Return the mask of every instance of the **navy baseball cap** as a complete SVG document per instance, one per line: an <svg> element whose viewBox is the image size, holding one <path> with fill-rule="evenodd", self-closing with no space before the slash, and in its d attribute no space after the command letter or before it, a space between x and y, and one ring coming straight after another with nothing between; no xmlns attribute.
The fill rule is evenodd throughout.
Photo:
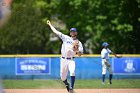
<svg viewBox="0 0 140 93"><path fill-rule="evenodd" d="M70 32L77 32L77 29L76 28L72 28L71 27Z"/></svg>
<svg viewBox="0 0 140 93"><path fill-rule="evenodd" d="M108 46L109 44L107 42L103 42L102 45L104 47Z"/></svg>

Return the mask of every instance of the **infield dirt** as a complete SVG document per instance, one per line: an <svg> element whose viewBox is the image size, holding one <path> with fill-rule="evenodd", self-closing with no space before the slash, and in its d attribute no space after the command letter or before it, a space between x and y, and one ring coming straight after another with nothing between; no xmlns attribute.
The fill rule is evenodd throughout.
<svg viewBox="0 0 140 93"><path fill-rule="evenodd" d="M140 93L140 89L75 89L75 93ZM4 89L5 93L69 93L64 89L5 89L5 91Z"/></svg>

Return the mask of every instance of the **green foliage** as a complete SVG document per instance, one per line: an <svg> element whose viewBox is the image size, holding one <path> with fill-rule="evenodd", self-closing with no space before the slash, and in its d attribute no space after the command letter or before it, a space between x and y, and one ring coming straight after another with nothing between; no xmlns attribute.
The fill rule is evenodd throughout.
<svg viewBox="0 0 140 93"><path fill-rule="evenodd" d="M46 9L48 9L48 7L43 7L45 6L48 4L44 2L39 0L35 2L33 1L35 0L28 0L20 1L16 0L19 2L13 2L12 9L12 14L8 24L0 30L1 39L0 41L1 43L0 52L6 54L30 54L35 53L33 54L40 53L51 53L52 51L51 47L47 47L50 45L51 45L49 41L50 33L47 26L42 22L43 16L44 16L48 18L50 17L49 12L48 14L48 16L46 16L46 12L48 11L44 11ZM42 6L43 8L44 10L43 9L42 11Z"/></svg>
<svg viewBox="0 0 140 93"><path fill-rule="evenodd" d="M68 1L70 0L64 0L66 1L61 0L59 7L59 9L63 9L58 13L62 14L58 17L61 19L67 24L68 28L72 27L73 26L78 28L79 32L79 37L83 37L85 38L80 38L85 45L86 49L90 49L85 52L90 53L100 53L101 47L101 43L105 41L110 43L112 49L118 53L139 53L138 51L140 51L135 45L140 46L137 42L139 42L139 36L136 35L140 34L137 30L139 30L138 26L139 23L138 18L139 20L140 12L140 8L138 8L139 4L139 2L135 0L113 0L109 1L103 0L74 0ZM134 19L135 21L135 22L133 21ZM134 27L136 27L137 25L137 28Z"/></svg>
<svg viewBox="0 0 140 93"><path fill-rule="evenodd" d="M85 53L100 53L101 49L101 44L105 41L109 43L112 50L118 53L140 53L140 45L139 41L140 33L140 0L112 0L108 1L104 0L14 0L12 6L12 14L10 19L8 23L4 27L0 29L0 54L12 54L41 53L60 53L61 42L57 38L54 42L50 40L51 36L54 36L49 28L46 24L46 20L49 19L52 21L54 26L59 30L66 34L71 27L76 27L78 30L78 37L83 43L85 49Z"/></svg>

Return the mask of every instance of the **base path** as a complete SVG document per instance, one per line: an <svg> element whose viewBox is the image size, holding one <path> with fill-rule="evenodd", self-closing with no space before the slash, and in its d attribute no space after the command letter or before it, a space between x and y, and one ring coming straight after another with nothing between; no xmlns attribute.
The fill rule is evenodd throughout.
<svg viewBox="0 0 140 93"><path fill-rule="evenodd" d="M140 93L140 89L75 89L75 93ZM5 89L5 91L4 89L5 93L69 93L65 90L67 89Z"/></svg>

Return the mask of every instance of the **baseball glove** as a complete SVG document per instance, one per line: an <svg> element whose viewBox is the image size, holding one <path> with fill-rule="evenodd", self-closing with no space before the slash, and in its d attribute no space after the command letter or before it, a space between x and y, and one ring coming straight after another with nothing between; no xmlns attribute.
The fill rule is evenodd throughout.
<svg viewBox="0 0 140 93"><path fill-rule="evenodd" d="M107 62L105 62L106 66L108 67L112 66Z"/></svg>
<svg viewBox="0 0 140 93"><path fill-rule="evenodd" d="M73 51L78 51L79 49L79 41L77 40L73 42Z"/></svg>

